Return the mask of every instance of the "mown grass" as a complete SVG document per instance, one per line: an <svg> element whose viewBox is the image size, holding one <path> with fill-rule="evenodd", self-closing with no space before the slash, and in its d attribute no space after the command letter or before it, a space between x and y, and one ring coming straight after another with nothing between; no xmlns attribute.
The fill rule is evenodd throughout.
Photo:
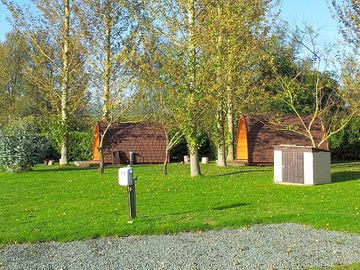
<svg viewBox="0 0 360 270"><path fill-rule="evenodd" d="M287 222L308 224L318 228L360 233L360 163L335 164L332 169L333 184L312 187L276 185L272 184L273 172L271 167L235 167L217 168L213 163L202 167L204 176L197 178L189 178L189 165L179 164L170 164L168 177L162 174L160 165L136 166L133 171L137 177L137 212L138 216L132 225L128 225L127 198L126 188L117 186L117 168L107 168L104 175L99 175L96 169L81 169L70 166L66 168L38 166L32 172L17 174L0 173L0 244L46 241L64 241L113 235L173 233L183 231L204 230L222 228L236 228L262 223L280 223Z"/></svg>

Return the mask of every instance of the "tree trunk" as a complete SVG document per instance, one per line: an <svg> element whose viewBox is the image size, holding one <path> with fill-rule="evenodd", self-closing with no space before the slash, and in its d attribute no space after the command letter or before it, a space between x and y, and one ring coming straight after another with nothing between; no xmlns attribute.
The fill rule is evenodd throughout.
<svg viewBox="0 0 360 270"><path fill-rule="evenodd" d="M189 62L189 83L190 93L193 93L195 89L196 71L196 59L195 36L195 1L193 0L188 0L188 14L189 36L188 44Z"/></svg>
<svg viewBox="0 0 360 270"><path fill-rule="evenodd" d="M170 152L168 148L166 150L166 154L163 166L163 172L166 176L168 173L167 166L168 164Z"/></svg>
<svg viewBox="0 0 360 270"><path fill-rule="evenodd" d="M223 56L222 52L223 46L223 29L220 23L218 32L217 49L217 60L218 64L217 73L217 84L219 88L217 92L220 94L217 98L219 103L217 111L216 119L217 123L217 166L223 167L226 166L225 153L225 108L226 102L222 96L225 91L223 82L222 78L223 62ZM221 2L218 2L217 9L218 15L218 19L220 22L223 18L223 11Z"/></svg>
<svg viewBox="0 0 360 270"><path fill-rule="evenodd" d="M68 165L68 134L64 134L66 135L63 135L61 147L61 156L59 164L62 165Z"/></svg>
<svg viewBox="0 0 360 270"><path fill-rule="evenodd" d="M226 166L225 155L225 147L224 142L225 141L221 140L218 145L217 148L217 166L221 167L225 167Z"/></svg>
<svg viewBox="0 0 360 270"><path fill-rule="evenodd" d="M106 3L106 15L105 13L106 19L105 42L105 64L104 71L103 104L103 119L109 119L110 107L110 90L111 70L112 66L111 53L111 29L112 25L111 10L111 0L107 0Z"/></svg>
<svg viewBox="0 0 360 270"><path fill-rule="evenodd" d="M196 177L201 175L199 159L198 150L196 149L192 149L194 150L190 150L190 171L191 177Z"/></svg>
<svg viewBox="0 0 360 270"><path fill-rule="evenodd" d="M169 138L170 140L168 132L166 128L164 128L165 135L167 139L167 144L165 152L165 159L163 165L163 172L166 176L168 174L167 167L169 159L171 143L171 139L170 141Z"/></svg>
<svg viewBox="0 0 360 270"><path fill-rule="evenodd" d="M230 104L229 109L227 115L228 133L228 146L227 161L233 161L234 159L234 144L235 146L234 139L234 127L233 116L232 107Z"/></svg>
<svg viewBox="0 0 360 270"><path fill-rule="evenodd" d="M67 165L68 163L68 103L69 78L69 64L70 52L69 48L70 38L70 7L69 0L66 0L64 8L64 19L63 32L64 36L63 41L62 62L63 60L62 66L63 70L62 71L63 75L62 79L61 94L61 114L63 130L64 130L62 141L61 150L61 154L60 165Z"/></svg>
<svg viewBox="0 0 360 270"><path fill-rule="evenodd" d="M188 25L189 29L188 46L188 74L189 96L192 101L188 104L189 108L184 108L190 111L186 124L190 126L188 128L187 126L188 146L190 154L190 171L191 177L195 177L201 175L199 160L197 142L196 144L197 125L195 117L192 112L194 104L195 103L194 99L196 84L196 57L195 34L196 36L195 27L195 0L187 0Z"/></svg>
<svg viewBox="0 0 360 270"><path fill-rule="evenodd" d="M226 166L225 153L225 122L223 114L221 110L221 108L219 113L218 111L217 122L217 128L218 136L217 134L218 139L217 148L217 166L223 167Z"/></svg>
<svg viewBox="0 0 360 270"><path fill-rule="evenodd" d="M103 174L104 172L104 153L103 148L101 145L99 148L100 156L99 171L100 174Z"/></svg>

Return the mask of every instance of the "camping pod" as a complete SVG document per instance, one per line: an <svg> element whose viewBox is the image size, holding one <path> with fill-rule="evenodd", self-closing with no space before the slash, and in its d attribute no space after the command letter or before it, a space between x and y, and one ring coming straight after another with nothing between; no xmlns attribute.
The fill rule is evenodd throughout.
<svg viewBox="0 0 360 270"><path fill-rule="evenodd" d="M134 162L137 164L156 163L160 163L164 162L166 155L167 138L165 130L161 125L148 123L113 123L107 131L103 141L104 157L104 163L109 164L128 164L130 161L130 152L133 152L134 158ZM106 129L106 123L100 122L95 126L93 149L93 161L100 161L100 153L99 151L101 136Z"/></svg>
<svg viewBox="0 0 360 270"><path fill-rule="evenodd" d="M283 126L291 126L301 128L301 121L296 117L289 116L281 119L281 125L276 125L272 123L264 116L246 115L242 115L239 120L238 125L236 145L236 159L242 163L252 165L269 165L274 163L274 146L283 145L312 146L311 140L304 136L293 131L285 130ZM312 126L311 132L314 137L315 142L320 142L323 136L322 126L320 120L316 120ZM328 150L328 143L326 142L319 147L324 150ZM308 123L309 117L304 120Z"/></svg>

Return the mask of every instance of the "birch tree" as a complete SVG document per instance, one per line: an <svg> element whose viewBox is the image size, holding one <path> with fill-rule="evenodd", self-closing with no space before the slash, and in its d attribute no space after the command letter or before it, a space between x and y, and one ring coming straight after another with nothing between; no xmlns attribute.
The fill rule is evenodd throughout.
<svg viewBox="0 0 360 270"><path fill-rule="evenodd" d="M215 131L211 132L213 135L214 141L217 146L217 166L226 166L226 160L230 161L234 159L234 114L240 110L245 109L250 99L254 99L260 92L261 88L260 81L255 82L259 76L259 69L257 68L262 62L270 60L268 54L263 50L264 44L267 40L274 9L278 1L242 1L212 1L203 22L204 28L202 42L204 54L207 60L209 89L211 90L209 97L209 102L213 104L212 108L214 125L212 125ZM253 87L256 83L257 89ZM217 78L213 81L211 78ZM227 152L226 145L228 146Z"/></svg>
<svg viewBox="0 0 360 270"><path fill-rule="evenodd" d="M82 34L88 51L87 66L92 75L92 83L97 93L102 100L102 108L100 114L101 121L105 122L107 127L101 134L99 152L100 150L100 173L104 173L103 145L104 139L109 129L114 122L119 121L127 109L129 94L131 91L131 83L133 76L129 71L129 62L131 65L131 55L137 46L135 32L139 27L139 19L142 17L140 4L136 1L112 0L103 0L99 1L91 0L83 0L81 7L75 12L80 21Z"/></svg>
<svg viewBox="0 0 360 270"><path fill-rule="evenodd" d="M68 164L68 146L69 124L69 92L73 82L71 78L74 71L80 65L78 57L74 56L74 47L80 46L76 37L76 22L73 15L74 9L77 3L73 0L64 0L60 1L50 0L31 0L31 6L22 6L13 1L2 0L2 2L11 12L15 27L24 33L32 47L34 53L43 57L50 66L52 76L54 82L50 89L43 84L42 78L38 77L31 78L33 81L47 90L53 92L56 97L60 109L59 114L61 129L61 155L60 164L64 165ZM55 49L55 53L50 54L49 46ZM46 39L38 37L41 35Z"/></svg>
<svg viewBox="0 0 360 270"><path fill-rule="evenodd" d="M180 0L176 1L147 1L150 12L153 16L151 31L157 38L156 49L160 51L159 56L153 63L160 69L159 76L159 80L162 84L162 87L167 93L172 102L171 108L174 113L174 120L179 127L179 129L186 139L190 156L190 172L191 176L198 176L201 174L198 155L199 145L198 137L202 127L202 119L206 110L204 95L206 89L203 88L203 81L204 67L202 64L201 49L199 46L199 34L201 30L199 22L206 12L207 6L206 1L194 0Z"/></svg>

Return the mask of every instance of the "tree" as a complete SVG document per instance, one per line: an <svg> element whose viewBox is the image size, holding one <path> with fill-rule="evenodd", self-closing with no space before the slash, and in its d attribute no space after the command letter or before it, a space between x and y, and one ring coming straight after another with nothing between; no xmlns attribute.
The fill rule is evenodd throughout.
<svg viewBox="0 0 360 270"><path fill-rule="evenodd" d="M13 121L31 114L29 107L33 102L32 93L32 87L25 76L25 71L29 61L28 48L25 38L19 32L13 31L6 35L6 40L0 43L0 108L0 124L3 125L10 123Z"/></svg>
<svg viewBox="0 0 360 270"><path fill-rule="evenodd" d="M76 13L80 21L82 35L85 41L88 55L87 60L87 66L92 75L92 83L102 98L101 121L105 122L107 127L101 135L99 151L100 151L100 173L104 173L103 146L103 142L108 130L112 124L122 118L124 112L123 108L126 112L128 103L125 101L127 93L131 88L131 84L132 76L129 72L130 55L136 46L134 33L139 27L139 18L141 17L140 4L136 1L129 1L117 0L113 1L107 0L98 1L92 0L85 0Z"/></svg>
<svg viewBox="0 0 360 270"><path fill-rule="evenodd" d="M166 176L168 172L167 166L170 159L170 151L180 142L183 137L180 131L178 123L176 121L174 106L174 102L171 97L162 87L162 83L159 79L158 72L161 71L157 68L149 68L149 66L143 64L142 69L138 70L138 80L137 85L142 97L137 100L136 109L133 109L133 119L142 119L151 122L160 124L164 128L167 139L166 152L163 167L163 172ZM156 52L152 51L146 51L147 57L153 57Z"/></svg>
<svg viewBox="0 0 360 270"><path fill-rule="evenodd" d="M68 154L69 114L69 107L70 101L69 92L73 82L75 70L81 65L81 59L78 54L74 54L75 48L81 48L76 30L76 22L73 12L76 7L76 2L72 0L64 0L60 1L50 0L32 0L32 8L17 5L16 3L5 0L1 1L7 6L11 13L15 26L25 35L32 47L32 51L35 57L41 56L45 61L52 80L51 86L47 85L48 81L44 81L42 76L39 77L37 72L29 73L35 76L31 80L41 89L45 89L52 92L55 97L55 103L59 104L60 110L58 114L60 120L61 130L61 155L60 164L64 165L68 164ZM78 99L73 103L79 103Z"/></svg>
<svg viewBox="0 0 360 270"><path fill-rule="evenodd" d="M353 45L354 51L354 55L345 58L343 62L342 73L342 80L347 94L348 102L354 107L360 108L359 99L359 95L358 90L356 93L356 89L359 89L360 80L359 71L359 62L360 62L358 53L360 48L360 1L356 0L332 0L332 5L335 10L335 15L338 19L340 23L340 31L343 35L345 39L349 44ZM347 90L351 89L351 91Z"/></svg>
<svg viewBox="0 0 360 270"><path fill-rule="evenodd" d="M276 1L212 1L202 22L204 31L202 31L203 37L201 41L201 48L207 62L207 77L208 87L210 90L208 100L212 105L210 111L214 113L211 122L214 122L212 136L217 146L217 151L218 155L217 162L219 166L226 166L226 159L230 161L234 159L234 113L244 110L250 98L254 98L261 88L261 83L257 82L257 89L253 89L254 83L259 77L258 67L262 62L267 61L268 54L262 49L267 41L273 9L276 5ZM228 154L226 158L226 145L228 145ZM226 133L229 135L226 140Z"/></svg>
<svg viewBox="0 0 360 270"><path fill-rule="evenodd" d="M341 82L342 80L341 89L343 98L346 100L348 106L352 108L359 116L360 114L360 63L359 58L354 55L349 55L351 56L346 56L342 63L341 76Z"/></svg>
<svg viewBox="0 0 360 270"><path fill-rule="evenodd" d="M319 49L316 43L316 34L311 28L307 28L305 32L305 38L300 40L294 37L294 39L301 44L310 55L306 60L299 61L306 64L301 66L296 75L288 76L281 76L275 69L274 72L278 80L278 90L276 98L279 98L297 117L301 123L300 127L288 125L282 127L304 136L310 140L313 147L318 148L329 140L333 136L345 128L346 126L359 111L359 107L351 104L354 101L353 96L358 94L358 90L350 87L339 87L335 85L328 71L329 58L330 54L329 48ZM312 126L321 122L323 134L321 140L315 141L312 131ZM311 102L305 104L303 98L299 98L304 92L306 96L313 98ZM280 121L274 120L274 122L281 126ZM312 83L307 82L305 79L312 80ZM304 106L310 106L305 109ZM309 74L310 72L311 76L305 74Z"/></svg>
<svg viewBox="0 0 360 270"><path fill-rule="evenodd" d="M332 0L332 5L335 11L335 15L338 19L340 23L340 31L343 35L346 41L355 46L355 48L360 48L360 0Z"/></svg>
<svg viewBox="0 0 360 270"><path fill-rule="evenodd" d="M360 116L355 116L347 126L337 134L330 139L330 145L333 157L339 160L360 160Z"/></svg>
<svg viewBox="0 0 360 270"><path fill-rule="evenodd" d="M199 137L201 129L202 118L206 110L204 95L206 90L203 87L203 78L204 66L202 66L202 60L199 45L199 39L201 30L199 22L206 11L206 1L184 0L177 1L148 1L149 14L153 14L152 27L147 29L151 33L150 37L157 40L154 44L159 52L158 57L150 64L151 68L156 64L159 71L159 80L162 84L162 89L164 89L172 102L171 107L174 113L175 121L179 126L179 129L186 139L190 155L190 172L191 176L198 176L201 174L198 154L199 146Z"/></svg>

